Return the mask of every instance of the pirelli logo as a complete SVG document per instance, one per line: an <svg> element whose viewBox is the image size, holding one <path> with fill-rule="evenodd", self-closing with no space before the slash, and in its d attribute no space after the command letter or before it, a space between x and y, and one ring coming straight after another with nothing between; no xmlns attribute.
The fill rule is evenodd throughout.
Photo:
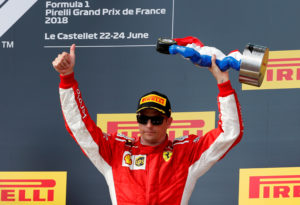
<svg viewBox="0 0 300 205"><path fill-rule="evenodd" d="M248 205L252 204L261 205L280 205L284 204L295 205L300 205L300 168L268 168L264 169L240 169L239 205Z"/></svg>
<svg viewBox="0 0 300 205"><path fill-rule="evenodd" d="M261 195L262 197L263 198L281 198L300 197L300 175L281 175L279 176L253 176L249 178L249 198L260 198ZM263 188L261 191L261 186L263 186ZM292 187L288 186L292 184Z"/></svg>
<svg viewBox="0 0 300 205"><path fill-rule="evenodd" d="M66 172L0 172L0 204L7 205L26 205L30 204L43 205L66 205Z"/></svg>
<svg viewBox="0 0 300 205"><path fill-rule="evenodd" d="M300 88L300 50L289 50L285 51L271 51L270 54L266 72L263 83L260 88L256 87L242 84L242 90L250 90L273 89L283 89Z"/></svg>
<svg viewBox="0 0 300 205"><path fill-rule="evenodd" d="M148 95L144 97L140 100L140 104L142 104L150 102L154 102L163 106L166 106L166 99L157 95L153 94L149 95Z"/></svg>
<svg viewBox="0 0 300 205"><path fill-rule="evenodd" d="M184 112L178 113L172 113L173 121L172 125L168 130L169 139L173 140L174 138L179 137L190 134L195 134L201 136L215 127L215 112ZM136 121L136 113L130 114L97 114L97 125L105 132L110 133L114 133L116 132L121 133L129 137L138 138L139 134L138 124Z"/></svg>

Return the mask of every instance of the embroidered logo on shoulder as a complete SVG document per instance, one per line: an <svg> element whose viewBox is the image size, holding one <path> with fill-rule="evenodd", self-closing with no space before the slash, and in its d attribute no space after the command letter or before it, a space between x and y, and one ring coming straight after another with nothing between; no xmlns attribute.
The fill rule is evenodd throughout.
<svg viewBox="0 0 300 205"><path fill-rule="evenodd" d="M197 137L192 141L195 143L197 143L199 141L200 137L199 136Z"/></svg>
<svg viewBox="0 0 300 205"><path fill-rule="evenodd" d="M124 135L120 133L117 133L116 138L117 141L126 142L124 143L128 146L132 146L134 144L135 140L135 139Z"/></svg>
<svg viewBox="0 0 300 205"><path fill-rule="evenodd" d="M164 153L163 151L163 158L166 162L170 160L172 156L173 152L169 151L165 151Z"/></svg>
<svg viewBox="0 0 300 205"><path fill-rule="evenodd" d="M188 135L184 135L186 136L179 137L174 139L174 142L179 141L183 141L188 138Z"/></svg>
<svg viewBox="0 0 300 205"><path fill-rule="evenodd" d="M125 135L121 133L117 133L117 137L121 137L127 139L129 138Z"/></svg>
<svg viewBox="0 0 300 205"><path fill-rule="evenodd" d="M104 139L105 137L106 141L108 141L108 138L112 136L109 134L104 133L103 136Z"/></svg>
<svg viewBox="0 0 300 205"><path fill-rule="evenodd" d="M129 141L134 141L135 139L127 136L121 133L117 133L117 137L124 138Z"/></svg>

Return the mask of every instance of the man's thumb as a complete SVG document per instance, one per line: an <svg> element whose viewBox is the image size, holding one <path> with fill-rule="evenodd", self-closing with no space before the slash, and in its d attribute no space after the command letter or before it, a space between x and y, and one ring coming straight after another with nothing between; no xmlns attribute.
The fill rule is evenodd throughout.
<svg viewBox="0 0 300 205"><path fill-rule="evenodd" d="M71 48L70 46L70 56L73 58L75 58L75 46L76 48L75 44L72 44Z"/></svg>
<svg viewBox="0 0 300 205"><path fill-rule="evenodd" d="M216 64L216 55L214 53L211 58L211 66L215 66Z"/></svg>

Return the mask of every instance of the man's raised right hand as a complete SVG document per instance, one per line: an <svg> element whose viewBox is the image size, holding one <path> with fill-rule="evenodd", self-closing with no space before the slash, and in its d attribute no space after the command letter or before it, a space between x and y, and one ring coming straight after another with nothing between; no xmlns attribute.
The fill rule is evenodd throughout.
<svg viewBox="0 0 300 205"><path fill-rule="evenodd" d="M73 73L74 69L75 61L75 44L72 44L71 48L70 46L70 53L64 52L58 55L52 63L53 66L56 71L62 75L67 75Z"/></svg>

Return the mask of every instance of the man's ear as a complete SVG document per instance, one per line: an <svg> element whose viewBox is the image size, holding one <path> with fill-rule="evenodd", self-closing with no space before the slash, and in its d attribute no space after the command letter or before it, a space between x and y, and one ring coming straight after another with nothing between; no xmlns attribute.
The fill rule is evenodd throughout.
<svg viewBox="0 0 300 205"><path fill-rule="evenodd" d="M170 116L167 120L167 124L168 128L170 127L173 120L172 116L171 118Z"/></svg>

